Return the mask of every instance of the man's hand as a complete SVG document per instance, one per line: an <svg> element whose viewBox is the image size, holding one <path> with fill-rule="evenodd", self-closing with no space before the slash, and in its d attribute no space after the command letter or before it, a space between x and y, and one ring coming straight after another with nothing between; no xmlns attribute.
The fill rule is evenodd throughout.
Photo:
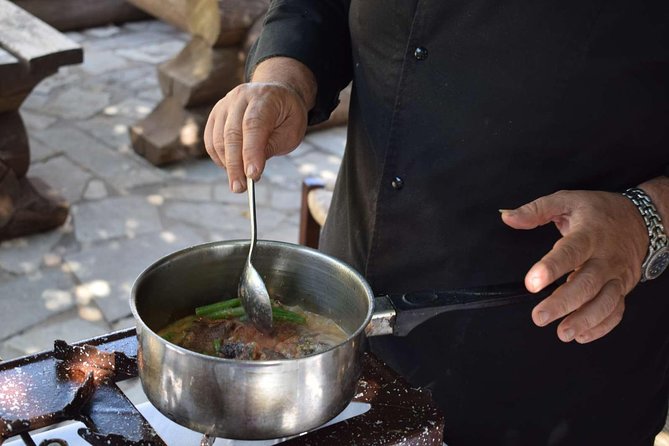
<svg viewBox="0 0 669 446"><path fill-rule="evenodd" d="M557 329L558 336L562 341L569 342L575 339L578 343L586 343L606 335L621 321L625 306L625 297L640 280L641 266L647 251L649 240L643 219L633 203L621 194L591 191L561 191L538 199L514 210L502 210L502 219L508 225L517 229L532 229L550 222L554 222L562 236L542 259L531 267L525 278L525 285L530 292L538 292L567 273L567 281L534 308L532 312L533 321L540 327L564 317Z"/></svg>
<svg viewBox="0 0 669 446"><path fill-rule="evenodd" d="M258 65L254 74L252 82L237 86L215 105L210 114L204 132L204 141L207 152L215 163L227 169L230 189L234 192L243 192L246 187L246 176L258 181L264 169L266 160L273 156L286 154L295 149L301 142L306 130L308 110L313 106L316 89L314 77L310 70L296 60L278 57L269 59Z"/></svg>

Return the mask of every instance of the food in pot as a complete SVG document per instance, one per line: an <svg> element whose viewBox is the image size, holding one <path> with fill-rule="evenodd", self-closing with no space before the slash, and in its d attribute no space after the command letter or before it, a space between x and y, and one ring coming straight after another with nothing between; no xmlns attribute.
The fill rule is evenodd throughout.
<svg viewBox="0 0 669 446"><path fill-rule="evenodd" d="M347 339L346 333L332 320L297 307L287 307L275 301L272 305L274 325L272 332L267 334L260 331L247 319L239 299L231 299L206 306L196 308L195 313L178 320L161 329L158 334L168 341L199 353L228 359L251 360L265 360L298 358L319 353L343 342Z"/></svg>

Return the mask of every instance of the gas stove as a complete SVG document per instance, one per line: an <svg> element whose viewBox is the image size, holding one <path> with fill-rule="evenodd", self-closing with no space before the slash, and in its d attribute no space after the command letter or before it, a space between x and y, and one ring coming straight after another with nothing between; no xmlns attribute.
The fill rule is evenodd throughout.
<svg viewBox="0 0 669 446"><path fill-rule="evenodd" d="M137 382L137 342L134 328L71 344L55 340L54 350L0 363L0 446L73 446L77 445L134 446L183 446L188 445L243 446L280 445L293 446L322 445L412 445L441 446L445 419L426 390L411 388L399 375L373 355L365 354L363 370L354 399L342 413L322 427L295 437L262 441L243 441L224 439L212 439L178 425L164 416L141 396L133 399L144 402L135 405L121 389Z"/></svg>

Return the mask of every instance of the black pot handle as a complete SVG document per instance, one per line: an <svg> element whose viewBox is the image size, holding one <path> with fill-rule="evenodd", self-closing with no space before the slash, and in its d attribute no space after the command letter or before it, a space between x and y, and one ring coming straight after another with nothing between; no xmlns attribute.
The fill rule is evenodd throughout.
<svg viewBox="0 0 669 446"><path fill-rule="evenodd" d="M433 317L442 313L452 311L480 309L531 301L538 302L551 294L560 284L553 284L538 293L530 293L521 282L501 285L439 291L420 291L388 295L376 297L374 315L371 322L366 331L368 336L391 334L398 336L404 336L419 325Z"/></svg>

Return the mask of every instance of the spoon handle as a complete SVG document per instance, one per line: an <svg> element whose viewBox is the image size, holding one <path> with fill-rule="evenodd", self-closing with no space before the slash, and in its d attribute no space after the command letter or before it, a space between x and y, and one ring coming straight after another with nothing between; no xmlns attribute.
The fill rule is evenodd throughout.
<svg viewBox="0 0 669 446"><path fill-rule="evenodd" d="M257 239L257 225L256 214L255 197L255 193L254 180L248 176L247 181L247 187L249 202L249 209L251 224L251 234L250 247L248 257L250 261L251 258L251 254L256 243Z"/></svg>

